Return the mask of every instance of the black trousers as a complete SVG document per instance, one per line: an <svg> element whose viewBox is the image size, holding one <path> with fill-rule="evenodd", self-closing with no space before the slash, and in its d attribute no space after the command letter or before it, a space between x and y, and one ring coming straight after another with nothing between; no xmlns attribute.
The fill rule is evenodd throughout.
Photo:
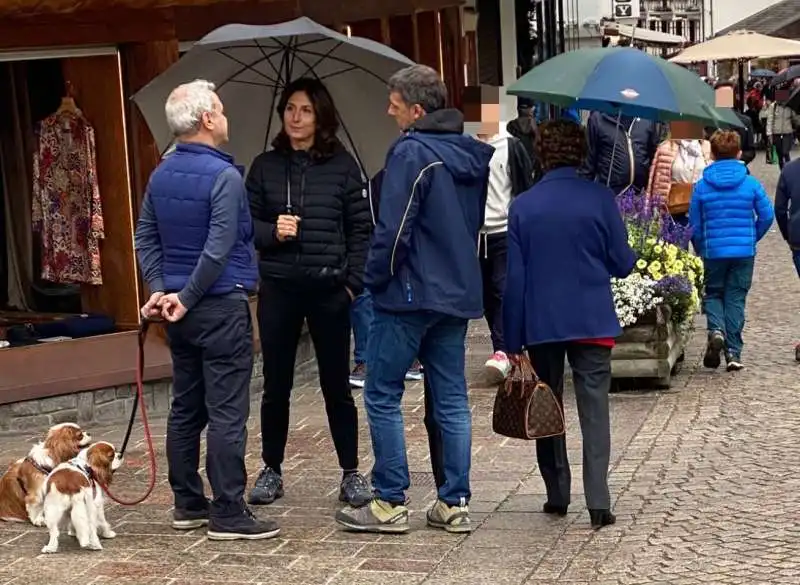
<svg viewBox="0 0 800 585"><path fill-rule="evenodd" d="M226 517L240 514L243 508L243 498L246 482L245 456L253 359L251 315L246 299L207 297L189 311L181 321L167 325L173 365L173 397L168 420L166 446L169 479L176 508L188 510L203 510L207 505L202 482L198 472L201 433L207 424L207 443L206 470L213 494L211 514L216 517Z"/></svg>
<svg viewBox="0 0 800 585"><path fill-rule="evenodd" d="M443 442L440 430L433 416L432 394L427 377L424 378L424 423L428 435L429 449L432 470L434 477L437 489L442 487L445 484L443 450Z"/></svg>
<svg viewBox="0 0 800 585"><path fill-rule="evenodd" d="M498 234L482 235L480 240L479 253L483 284L483 296L484 310L488 325L490 329L493 351L505 351L503 332L502 302L506 279L507 249L507 233L503 232Z"/></svg>
<svg viewBox="0 0 800 585"><path fill-rule="evenodd" d="M265 280L261 285L258 303L258 319L263 358L264 390L261 406L262 458L265 465L280 474L288 435L291 392L293 385L297 349L304 321L307 321L317 360L320 384L333 441L342 470L355 470L358 466L358 423L357 412L349 382L350 344L350 296L344 287L322 290L289 288L277 282Z"/></svg>
<svg viewBox="0 0 800 585"><path fill-rule="evenodd" d="M773 143L775 144L779 167L781 170L784 168L785 164L789 162L791 157L791 150L794 140L794 134L779 134L773 136Z"/></svg>
<svg viewBox="0 0 800 585"><path fill-rule="evenodd" d="M610 509L610 498L607 478L610 455L610 431L609 392L611 380L611 348L590 344L568 343L553 343L533 346L527 349L538 376L553 389L563 409L564 375L565 355L572 369L579 419L583 441L583 480L585 497L588 509ZM536 440L536 449L538 466L546 487L547 501L554 506L569 506L571 496L571 477L565 436Z"/></svg>

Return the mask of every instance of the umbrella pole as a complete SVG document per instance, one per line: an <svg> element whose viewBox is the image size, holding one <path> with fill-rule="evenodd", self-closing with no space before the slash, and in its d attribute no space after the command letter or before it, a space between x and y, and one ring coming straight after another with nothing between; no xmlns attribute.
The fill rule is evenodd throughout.
<svg viewBox="0 0 800 585"><path fill-rule="evenodd" d="M619 134L619 130L621 129L621 111L620 109L616 122L615 136L614 140L608 174L607 177L606 186L610 188L610 183L613 167L617 146Z"/></svg>
<svg viewBox="0 0 800 585"><path fill-rule="evenodd" d="M737 109L741 112L744 113L745 97L744 68L745 59L738 59L738 85L739 105Z"/></svg>

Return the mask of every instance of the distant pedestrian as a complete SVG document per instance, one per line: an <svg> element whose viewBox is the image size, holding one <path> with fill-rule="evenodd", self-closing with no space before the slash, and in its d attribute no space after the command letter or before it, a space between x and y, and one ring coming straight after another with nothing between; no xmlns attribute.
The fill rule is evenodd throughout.
<svg viewBox="0 0 800 585"><path fill-rule="evenodd" d="M366 504L372 497L367 480L358 470L358 414L349 382L351 301L361 293L371 222L366 191L358 164L336 136L339 126L334 102L322 82L313 78L299 78L286 86L276 107L283 122L270 150L255 157L246 182L255 229L255 244L258 249L261 286L259 291L258 318L263 360L264 390L260 411L263 465L247 500L254 505L268 505L284 495L283 464L290 423L290 399L294 381L296 353L305 322L314 346L321 390L333 442L342 472L338 499L356 506Z"/></svg>
<svg viewBox="0 0 800 585"><path fill-rule="evenodd" d="M142 272L152 294L142 309L144 319L161 315L166 319L173 368L172 401L167 427L166 448L170 483L174 496L173 528L189 531L208 524L208 538L221 540L270 538L280 533L276 522L256 519L243 503L246 483L245 454L253 363L252 328L247 292L255 291L258 279L252 225L243 179L232 158L218 148L228 140L228 123L213 84L200 80L175 88L166 102L166 118L178 142L173 153L164 159L150 178L136 231L135 244ZM205 467L214 497L209 507L199 473L201 432L207 427L207 451Z"/></svg>
<svg viewBox="0 0 800 585"><path fill-rule="evenodd" d="M766 133L768 137L769 143L775 147L778 158L778 163L781 170L785 165L791 158L791 150L795 140L795 133L800 127L800 116L790 108L784 104L773 101L768 107L767 111L766 128Z"/></svg>
<svg viewBox="0 0 800 585"><path fill-rule="evenodd" d="M609 391L611 382L611 354L615 339L622 331L616 314L610 281L611 277L625 278L633 270L636 259L612 191L604 185L583 178L577 173L586 153L585 131L577 124L564 119L541 124L537 149L542 158L544 177L528 191L519 196L511 206L508 239L508 270L503 309L506 344L514 362L523 351L528 352L538 376L553 389L563 406L565 356L571 365L583 441L583 488L592 526L597 528L614 523L608 484L610 445ZM566 516L571 500L571 477L565 436L536 440L537 462L547 493L544 513Z"/></svg>
<svg viewBox="0 0 800 585"><path fill-rule="evenodd" d="M483 222L492 147L464 134L463 115L455 109L445 109L446 89L437 71L421 64L398 71L390 80L389 113L406 132L389 150L381 193L381 208L367 262L365 283L373 295L375 314L368 345L368 375L364 393L375 459L372 475L375 499L362 509L347 508L336 514L336 521L349 530L400 533L409 530L405 493L410 484L401 405L405 373L417 355L422 363L431 393L431 407L440 433L445 482L438 490L438 500L427 514L427 524L451 532L471 531L468 504L470 498L471 420L465 375L465 340L469 320L483 316L481 274L477 251L478 234Z"/></svg>
<svg viewBox="0 0 800 585"><path fill-rule="evenodd" d="M689 222L692 228L694 248L703 260L705 272L704 311L707 317L708 339L703 362L705 367L714 369L719 368L724 351L728 371L737 371L745 368L741 359L743 347L742 333L745 323L745 304L752 281L757 244L769 230L774 218L773 207L761 183L747 172L745 165L740 161L741 145L739 134L734 131L717 131L711 138L711 151L714 162L704 169L703 178L695 184L689 211Z"/></svg>
<svg viewBox="0 0 800 585"><path fill-rule="evenodd" d="M778 226L783 237L791 248L794 266L800 277L800 158L786 164L780 174L775 197L775 213ZM800 343L795 348L795 359L800 362Z"/></svg>

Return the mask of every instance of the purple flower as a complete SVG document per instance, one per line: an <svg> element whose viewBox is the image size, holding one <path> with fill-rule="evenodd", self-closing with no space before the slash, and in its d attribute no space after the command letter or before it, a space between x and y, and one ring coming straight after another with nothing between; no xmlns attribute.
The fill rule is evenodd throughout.
<svg viewBox="0 0 800 585"><path fill-rule="evenodd" d="M665 298L680 295L691 295L692 291L692 286L688 279L684 276L674 275L664 277L656 283L656 289L659 295Z"/></svg>

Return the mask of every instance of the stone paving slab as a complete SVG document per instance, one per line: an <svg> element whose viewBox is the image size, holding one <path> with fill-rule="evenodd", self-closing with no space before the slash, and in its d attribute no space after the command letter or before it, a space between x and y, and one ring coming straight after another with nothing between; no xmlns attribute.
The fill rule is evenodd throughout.
<svg viewBox="0 0 800 585"><path fill-rule="evenodd" d="M703 339L702 320L687 352L686 364L669 391L628 391L612 395L613 444L611 484L618 524L596 532L590 531L581 493L580 436L571 389L566 404L574 482L572 508L565 519L540 514L545 492L536 468L533 444L501 438L490 431L494 393L479 373L488 349L488 337L481 325L471 329L469 363L474 426L472 513L478 527L468 538L426 529L423 512L435 498L422 419L423 404L420 384L409 387L404 406L411 472L412 533L395 537L343 533L333 524L339 475L318 387L298 387L293 394L292 422L285 469L286 497L256 513L276 518L282 525L281 537L267 542L208 542L201 530L177 534L168 525L171 503L165 472L163 419L153 423L159 462L159 486L151 499L131 509L109 504L108 515L118 535L102 552L81 552L74 540L64 536L60 555L38 555L47 538L44 528L0 523L0 584L185 585L276 583L287 585L445 585L466 583L499 585L800 584L800 467L798 382L792 349L800 322L792 301L799 288L788 251L774 231L761 246L749 307L744 358L749 369L735 375L699 369ZM144 491L147 464L139 433L116 480L118 495L129 499ZM25 454L36 435L0 435L0 464ZM248 470L255 475L259 466L259 432L253 417L248 445ZM362 415L360 438L364 470L371 466L368 429ZM95 437L120 442L123 427L92 428ZM772 192L777 169L756 167Z"/></svg>

